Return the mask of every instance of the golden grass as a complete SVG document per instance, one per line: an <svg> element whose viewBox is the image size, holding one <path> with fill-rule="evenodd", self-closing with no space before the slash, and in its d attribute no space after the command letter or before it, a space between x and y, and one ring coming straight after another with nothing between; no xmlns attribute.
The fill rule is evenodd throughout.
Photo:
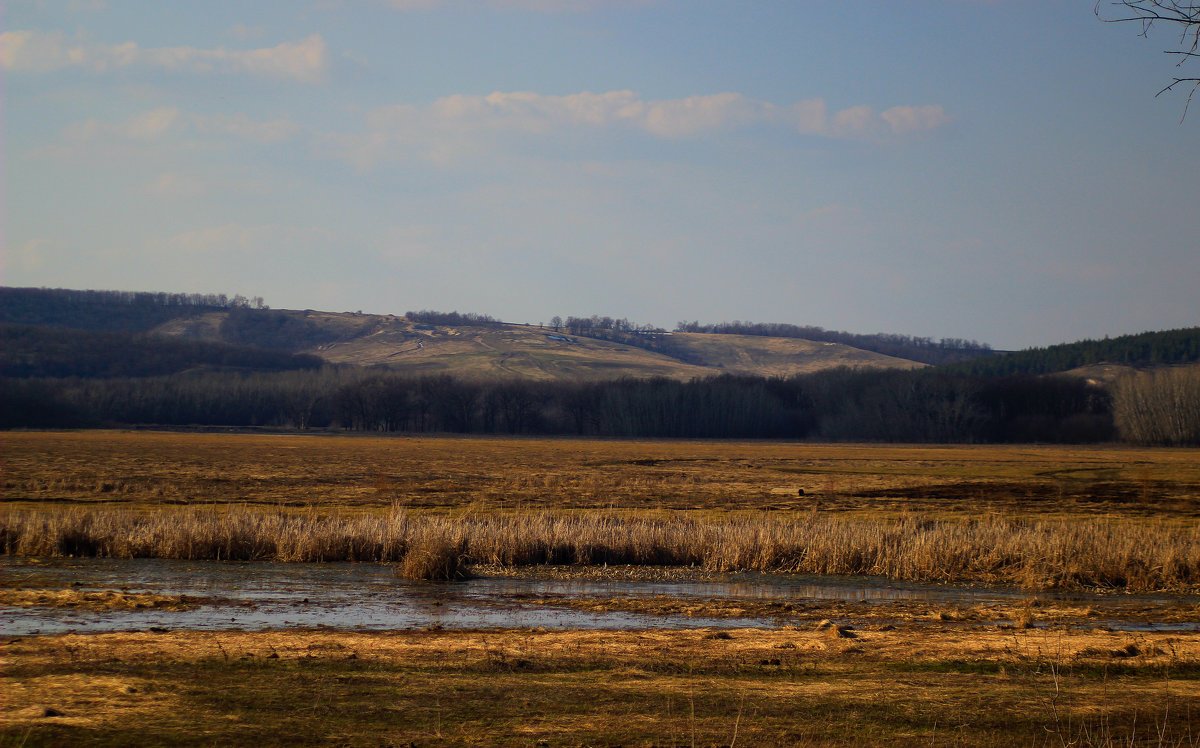
<svg viewBox="0 0 1200 748"><path fill-rule="evenodd" d="M135 593L113 590L41 589L26 589L0 589L0 606L69 608L99 611L108 610L164 610L179 611L193 608L197 605L181 595L168 595L149 593Z"/></svg>
<svg viewBox="0 0 1200 748"><path fill-rule="evenodd" d="M402 574L416 578L453 578L464 572L465 563L523 566L547 564L689 566L714 571L752 571L833 575L882 575L896 580L1005 583L1036 589L1116 588L1134 591L1200 589L1200 527L1098 520L1039 521L993 518L970 521L848 517L817 513L793 517L766 513L714 518L621 516L599 513L470 513L452 517L396 511L375 515L298 513L256 509L183 509L150 513L126 509L11 511L0 514L0 546L12 555L235 560L400 562Z"/></svg>
<svg viewBox="0 0 1200 748"><path fill-rule="evenodd" d="M1106 517L1194 520L1200 517L1200 450L1109 447L830 445L752 442L318 436L85 431L60 433L11 432L0 435L0 498L9 506L84 504L154 507L172 504L236 504L374 510L387 508L506 510L553 508L645 510L821 512L899 515L911 511L933 516L974 517L984 513L1021 516Z"/></svg>
<svg viewBox="0 0 1200 748"><path fill-rule="evenodd" d="M539 596L522 598L523 603L575 610L597 612L621 611L646 615L715 618L752 618L796 625L806 625L823 620L848 621L875 630L889 630L899 624L927 624L925 628L964 625L1002 629L1059 627L1063 626L1094 627L1107 619L1145 624L1192 623L1200 619L1200 604L1183 602L1151 605L1126 600L1119 596L1106 597L1100 606L1066 602L1044 602L1037 599L982 603L952 600L890 600L867 605L854 601L802 598L785 599L725 598L705 598L673 595L597 596L547 593Z"/></svg>
<svg viewBox="0 0 1200 748"><path fill-rule="evenodd" d="M1196 515L1200 514L1200 461L1195 450L1029 447L928 447L717 442L226 435L120 432L30 433L5 433L0 542L9 554L135 557L376 561L399 562L413 577L461 575L467 564L654 564L732 570L885 575L896 579L1001 582L1035 589L1084 587L1189 590L1200 584ZM96 512L67 511L92 505Z"/></svg>
<svg viewBox="0 0 1200 748"><path fill-rule="evenodd" d="M398 570L400 577L412 580L445 581L461 580L469 576L468 536L462 527L446 527L444 521L422 522L419 527L409 529L403 545L406 549Z"/></svg>
<svg viewBox="0 0 1200 748"><path fill-rule="evenodd" d="M472 744L709 745L1147 745L1196 746L1200 727L1200 636L1057 631L1005 632L965 629L915 636L912 628L883 631L844 628L853 638L831 634L828 628L710 631L572 632L500 631L478 632L190 632L28 637L2 645L0 742L29 745L231 744L452 745Z"/></svg>

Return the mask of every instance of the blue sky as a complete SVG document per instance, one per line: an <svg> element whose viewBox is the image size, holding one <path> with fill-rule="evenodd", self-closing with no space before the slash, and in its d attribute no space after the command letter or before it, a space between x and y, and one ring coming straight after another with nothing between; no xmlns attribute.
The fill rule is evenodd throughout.
<svg viewBox="0 0 1200 748"><path fill-rule="evenodd" d="M1194 178L1200 110L1183 120L1184 95L1154 95L1175 74L1171 32L1097 21L1090 0L707 1L703 0L312 0L172 3L105 0L9 0L0 27L4 156L3 283L7 285L242 293L263 296L271 306L399 313L420 308L482 312L517 322L599 313L668 326L681 319L779 321L855 331L971 338L1010 348L1200 324L1200 260Z"/></svg>

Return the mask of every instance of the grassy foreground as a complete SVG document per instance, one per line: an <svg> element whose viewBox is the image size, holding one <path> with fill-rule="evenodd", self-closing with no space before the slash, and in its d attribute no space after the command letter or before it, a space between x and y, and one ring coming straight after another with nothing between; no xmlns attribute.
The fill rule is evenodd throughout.
<svg viewBox="0 0 1200 748"><path fill-rule="evenodd" d="M562 562L580 574L613 563L837 574L883 574L897 579L1000 582L1032 587L1195 591L1200 580L1200 460L1195 450L1025 447L917 447L704 442L342 437L85 432L4 434L0 542L5 554L388 561L409 576L454 576L466 562L512 568ZM1200 746L1200 633L1121 633L1094 627L1111 611L1080 606L879 605L805 601L700 602L696 615L758 615L795 625L768 630L546 631L542 630L350 632L284 630L258 633L163 631L0 638L0 746L89 745L601 745ZM108 591L24 589L4 588L0 604L86 610L166 608L194 603ZM668 598L545 599L530 604L688 616L684 603ZM1162 605L1131 600L1133 621L1186 623L1195 620L1194 601Z"/></svg>
<svg viewBox="0 0 1200 748"><path fill-rule="evenodd" d="M712 631L576 632L514 631L369 634L318 632L121 634L25 638L2 644L1 745L247 744L428 745L695 745L1194 746L1200 744L1200 653L1196 635L1126 635L1107 632L1007 632L944 628L922 632L883 626L852 631L844 628Z"/></svg>

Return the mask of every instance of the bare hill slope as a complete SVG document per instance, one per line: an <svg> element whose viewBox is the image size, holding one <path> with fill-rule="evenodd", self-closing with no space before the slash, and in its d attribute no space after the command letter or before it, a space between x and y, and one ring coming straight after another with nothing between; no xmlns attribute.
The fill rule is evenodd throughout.
<svg viewBox="0 0 1200 748"><path fill-rule="evenodd" d="M158 334L262 345L318 355L331 363L384 366L414 373L448 373L471 378L515 377L548 380L600 380L617 378L662 376L682 380L724 373L784 376L842 366L881 368L918 368L924 364L833 343L824 343L792 338L688 333L671 334L666 354L626 344L557 332L552 329L525 325L437 325L417 323L397 316L310 311L275 310L267 312L237 313L217 312L171 321L156 328Z"/></svg>

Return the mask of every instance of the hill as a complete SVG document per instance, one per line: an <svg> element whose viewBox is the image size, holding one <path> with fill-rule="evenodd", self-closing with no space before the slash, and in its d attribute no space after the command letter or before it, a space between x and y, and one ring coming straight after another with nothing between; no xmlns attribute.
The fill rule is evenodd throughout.
<svg viewBox="0 0 1200 748"><path fill-rule="evenodd" d="M760 438L933 442L1088 442L1119 438L1140 443L1189 445L1200 441L1200 409L1196 408L1197 365L1182 366L1200 357L1200 329L1168 331L1005 354L989 354L969 341L938 342L942 354L973 351L988 358L936 368L829 340L765 335L767 326L753 326L753 333L671 332L603 317L555 319L555 327L506 324L485 315L417 311L403 316L271 309L239 297L0 288L0 428L137 424L377 431L554 434L617 436Z"/></svg>
<svg viewBox="0 0 1200 748"><path fill-rule="evenodd" d="M423 312L403 316L265 308L261 299L222 295L44 289L0 288L0 324L20 325L9 334L21 345L5 362L8 376L147 376L183 370L192 366L238 366L254 360L253 350L313 356L332 364L382 367L410 374L447 374L477 380L517 378L544 381L598 381L622 378L665 377L682 381L722 374L786 377L841 367L913 369L925 364L832 341L812 341L794 335L778 336L688 332L644 334L649 331L575 330L506 324L485 315ZM310 365L311 359L262 358L268 370ZM66 329L125 336L104 339L104 345L90 345L84 337L67 335ZM181 347L180 341L204 342L208 347ZM161 344L161 361L150 350ZM79 361L71 363L72 350L78 351Z"/></svg>
<svg viewBox="0 0 1200 748"><path fill-rule="evenodd" d="M787 376L843 366L914 369L922 364L844 346L793 339L687 333L670 335L670 346L656 352L627 343L561 333L549 328L498 323L457 325L430 324L393 316L309 311L233 311L210 312L196 317L173 320L153 330L158 334L245 343L316 355L331 363L387 367L394 370L422 374L450 373L471 379L504 378L593 381L626 377L642 378L660 376L682 380L724 373Z"/></svg>
<svg viewBox="0 0 1200 748"><path fill-rule="evenodd" d="M207 312L245 307L262 309L262 298L229 297L223 294L199 294L0 287L0 323L33 326L65 327L74 329L143 332L173 319L198 315Z"/></svg>
<svg viewBox="0 0 1200 748"><path fill-rule="evenodd" d="M731 322L702 324L697 321L678 323L675 332L681 332L783 338L795 338L824 343L836 343L897 358L933 365L950 364L996 354L989 345L972 340L949 338L938 339L889 333L859 334L825 329L817 326L802 326L786 323L760 323L736 320Z"/></svg>
<svg viewBox="0 0 1200 748"><path fill-rule="evenodd" d="M172 339L138 333L0 324L0 377L32 378L45 377L71 377L94 378L163 376L187 371L208 370L280 371L319 368L323 361L314 356L200 340Z"/></svg>
<svg viewBox="0 0 1200 748"><path fill-rule="evenodd" d="M945 370L987 377L1052 374L1073 371L1086 377L1106 381L1131 368L1150 368L1200 362L1200 327L1135 334L1097 340L1089 340L1012 352L945 366Z"/></svg>

